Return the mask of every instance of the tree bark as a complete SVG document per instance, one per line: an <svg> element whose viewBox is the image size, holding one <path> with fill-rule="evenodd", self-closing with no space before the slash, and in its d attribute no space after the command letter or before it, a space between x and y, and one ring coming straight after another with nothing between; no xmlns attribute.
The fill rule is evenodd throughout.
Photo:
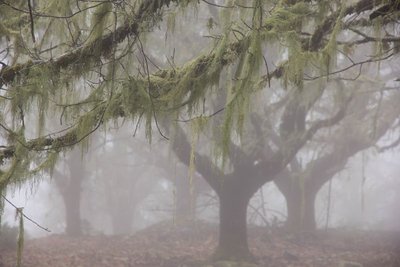
<svg viewBox="0 0 400 267"><path fill-rule="evenodd" d="M75 179L78 181L70 181L68 188L63 195L64 202L65 208L66 223L66 227L65 231L67 235L75 237L82 235L80 205L81 196L80 179Z"/></svg>
<svg viewBox="0 0 400 267"><path fill-rule="evenodd" d="M255 259L249 250L247 236L247 207L252 194L244 194L238 190L230 190L229 186L227 185L221 188L219 195L220 207L219 212L220 216L219 231L219 243L213 257L216 260L242 260L251 261Z"/></svg>
<svg viewBox="0 0 400 267"><path fill-rule="evenodd" d="M79 151L74 150L66 161L69 170L69 174L55 170L54 171L55 181L58 188L61 194L65 208L65 218L66 224L65 233L70 236L76 237L82 235L81 215L80 208L81 199L81 195L82 187L81 189L82 182L84 178L84 165L81 159Z"/></svg>
<svg viewBox="0 0 400 267"><path fill-rule="evenodd" d="M315 204L316 192L314 191L305 189L304 196L303 196L301 188L297 187L292 190L290 194L283 193L286 199L287 211L288 216L285 225L290 231L300 232L307 231L312 231L316 230L315 209Z"/></svg>
<svg viewBox="0 0 400 267"><path fill-rule="evenodd" d="M82 160L81 152L78 150L74 150L71 154L68 160L68 164L70 175L69 183L67 187L66 194L64 198L66 209L66 222L67 220L66 233L69 235L74 236L78 236L82 235L81 216L80 208L81 196L82 189L81 186L85 173L84 164Z"/></svg>

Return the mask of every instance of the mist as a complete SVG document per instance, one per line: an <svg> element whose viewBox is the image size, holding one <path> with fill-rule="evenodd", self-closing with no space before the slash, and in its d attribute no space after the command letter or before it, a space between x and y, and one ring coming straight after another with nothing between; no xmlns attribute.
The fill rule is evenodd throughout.
<svg viewBox="0 0 400 267"><path fill-rule="evenodd" d="M49 2L41 0L0 2L0 231L0 267L19 266L229 267L328 266L335 267L400 266L400 157L399 4L395 1L349 1L341 3L329 1L197 1L150 0Z"/></svg>

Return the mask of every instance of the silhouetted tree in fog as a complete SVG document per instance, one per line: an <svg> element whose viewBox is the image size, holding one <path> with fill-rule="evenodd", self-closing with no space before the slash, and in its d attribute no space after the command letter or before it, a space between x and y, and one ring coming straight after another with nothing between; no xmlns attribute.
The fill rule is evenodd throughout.
<svg viewBox="0 0 400 267"><path fill-rule="evenodd" d="M227 171L216 166L210 157L195 152L191 152L191 146L182 129L177 127L172 146L176 154L181 161L190 166L190 154L194 153L194 165L196 169L209 184L217 194L219 198L220 210L219 217L220 221L219 234L219 245L214 256L217 259L233 258L238 259L244 258L251 259L251 255L248 249L247 240L246 220L247 216L247 207L250 199L265 183L274 179L275 175L282 171L285 167L293 158L301 147L321 128L327 127L335 124L343 118L347 105L346 103L330 118L313 122L310 128L298 127L298 131L286 132L284 134L288 141L278 151L264 151L261 144L257 150L251 156L234 143L230 142L229 149L230 153L227 155L231 168ZM288 94L295 94L294 99L285 108L282 116L285 124L285 131L289 128L296 129L298 121L293 119L292 115L299 116L293 112L299 108L298 104L301 100L300 96L295 90ZM303 117L303 121L308 108L304 108Z"/></svg>
<svg viewBox="0 0 400 267"><path fill-rule="evenodd" d="M400 113L398 102L400 101L400 95L396 92L374 100L375 96L379 94L380 90L369 92L361 92L356 96L348 115L343 121L328 133L321 133L316 144L312 144L310 150L306 155L295 157L288 167L278 174L274 181L277 186L284 196L286 200L288 217L286 223L287 229L298 231L310 231L315 230L316 226L315 215L315 202L317 194L325 183L331 179L338 173L344 169L349 159L360 151L367 149L376 145L380 138L390 131L391 127L396 121ZM309 153L313 153L312 160L306 160L310 157ZM378 115L379 119L375 120Z"/></svg>
<svg viewBox="0 0 400 267"><path fill-rule="evenodd" d="M85 177L85 166L82 159L82 153L79 149L75 149L67 154L63 163L65 172L57 169L56 168L53 172L54 179L63 201L65 208L65 215L66 223L65 234L72 236L78 236L82 235L81 205L82 183Z"/></svg>

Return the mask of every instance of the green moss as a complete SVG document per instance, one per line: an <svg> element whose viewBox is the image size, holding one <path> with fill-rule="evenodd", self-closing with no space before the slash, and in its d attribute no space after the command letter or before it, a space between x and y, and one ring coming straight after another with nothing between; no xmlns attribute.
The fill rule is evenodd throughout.
<svg viewBox="0 0 400 267"><path fill-rule="evenodd" d="M19 208L18 210L17 208L17 213L19 220L19 232L17 242L17 267L23 266L22 265L22 255L24 244L24 217L22 212L23 208Z"/></svg>
<svg viewBox="0 0 400 267"><path fill-rule="evenodd" d="M91 18L91 31L90 36L87 42L91 44L97 40L98 40L98 38L102 36L106 26L107 26L108 18L111 12L112 8L113 7L111 2L103 2L105 3L97 7ZM94 50L93 52L97 53L102 51L96 51ZM101 48L102 47L98 47L94 46L97 48Z"/></svg>

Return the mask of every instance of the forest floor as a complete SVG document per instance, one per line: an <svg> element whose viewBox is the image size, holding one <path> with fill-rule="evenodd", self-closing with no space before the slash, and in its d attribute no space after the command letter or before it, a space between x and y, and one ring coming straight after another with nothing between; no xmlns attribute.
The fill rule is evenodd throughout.
<svg viewBox="0 0 400 267"><path fill-rule="evenodd" d="M229 262L209 263L205 261L212 253L217 241L217 226L206 223L196 223L194 227L190 226L175 227L171 222L163 222L142 230L131 236L87 236L76 238L70 238L63 235L55 235L26 241L23 256L23 267L30 267L159 267L236 267L240 266L297 267L355 267L359 266L368 267L400 267L400 233L352 231L341 229L331 230L327 232L321 231L311 234L305 234L295 235L286 233L278 229L271 231L264 227L249 227L249 241L252 253L257 257L257 265L236 265ZM0 249L0 267L14 267L16 260L16 251L12 249Z"/></svg>

